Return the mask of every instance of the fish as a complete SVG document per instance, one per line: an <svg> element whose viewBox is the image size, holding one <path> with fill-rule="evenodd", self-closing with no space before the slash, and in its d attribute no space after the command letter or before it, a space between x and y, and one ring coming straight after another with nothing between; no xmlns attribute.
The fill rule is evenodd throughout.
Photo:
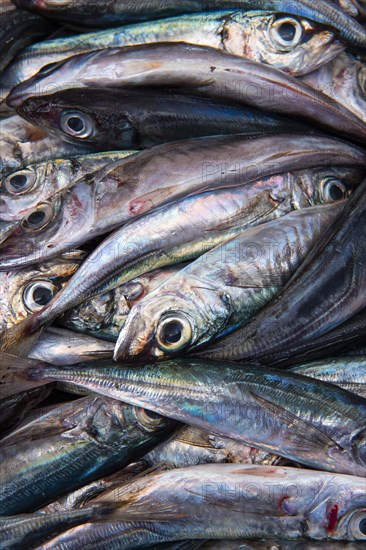
<svg viewBox="0 0 366 550"><path fill-rule="evenodd" d="M17 379L36 384L56 381L71 382L81 387L111 398L137 405L187 424L220 435L316 469L361 476L366 476L366 400L335 385L291 372L256 366L187 358L176 359L149 365L123 367L109 361L66 367L56 367L45 364L34 364L25 359L12 358L2 370L3 382L0 392L0 397L6 396Z"/></svg>
<svg viewBox="0 0 366 550"><path fill-rule="evenodd" d="M361 356L347 357L347 356L331 358L325 360L315 361L292 367L290 370L304 376L309 376L335 384L366 399L366 355L359 355Z"/></svg>
<svg viewBox="0 0 366 550"><path fill-rule="evenodd" d="M364 122L366 121L366 64L360 61L349 53L345 52L339 55L334 59L308 75L301 77L301 81L313 88L332 98L339 103L343 104Z"/></svg>
<svg viewBox="0 0 366 550"><path fill-rule="evenodd" d="M2 178L8 174L31 164L44 161L53 158L68 158L86 153L89 150L85 144L76 144L67 143L59 137L50 135L46 132L38 127L26 121L18 115L14 115L0 121L0 172Z"/></svg>
<svg viewBox="0 0 366 550"><path fill-rule="evenodd" d="M0 333L0 348L21 355L26 355L44 327L67 310L97 295L108 291L142 274L158 268L194 259L220 243L238 234L247 228L282 215L296 207L309 205L309 197L300 189L292 190L284 196L283 189L274 193L267 181L260 181L251 186L245 185L189 196L182 200L165 205L133 220L110 235L91 253L65 288L40 311L29 316L22 322ZM323 137L320 147L327 147L327 157L330 153L329 142ZM321 156L321 148L309 160L313 165L316 156ZM18 269L24 261L17 258L16 263ZM1 266L4 270L6 263L3 255ZM13 241L18 248L15 254L19 253L19 241ZM150 197L143 197L151 207ZM131 202L124 206L131 212ZM291 164L294 165L294 151L292 151ZM251 165L248 170L256 170L257 166ZM223 178L222 169L216 177ZM32 263L32 259L26 258L26 263ZM48 249L52 239L47 239ZM26 243L23 239L21 246L25 247ZM81 229L85 233L85 222ZM153 177L157 178L157 173L153 172ZM274 179L274 183L283 181ZM91 231L86 237L91 238ZM205 144L209 146L208 137ZM170 162L175 161L171 155ZM129 188L129 197L131 201L131 193ZM40 238L38 233L37 238L39 244ZM307 155L312 151L308 148ZM264 154L269 155L269 149ZM230 178L236 174L230 173ZM188 193L187 187L183 190ZM37 254L38 259L42 256Z"/></svg>
<svg viewBox="0 0 366 550"><path fill-rule="evenodd" d="M57 25L37 15L31 14L24 11L15 10L4 12L2 4L0 7L1 19L0 42L0 72L1 74L4 70L23 49L35 42L52 34L57 29Z"/></svg>
<svg viewBox="0 0 366 550"><path fill-rule="evenodd" d="M176 266L170 266L144 274L108 292L95 297L64 313L61 317L57 319L57 323L61 325L84 334L92 335L101 338L115 342L126 319L132 307L166 280L186 265L184 264L179 264ZM107 350L114 349L114 345L111 343ZM74 345L72 343L71 347L73 352ZM49 362L53 362L45 358L43 359Z"/></svg>
<svg viewBox="0 0 366 550"><path fill-rule="evenodd" d="M91 523L68 531L41 547L45 550L52 548L67 548L71 550L92 545L101 550L114 547L124 550L187 538L273 538L279 531L286 537L294 540L299 539L333 541L365 541L365 480L360 477L342 475L285 467L221 464L211 464L153 473L141 478L122 488L109 491L95 502L118 503L128 521L109 523Z"/></svg>
<svg viewBox="0 0 366 550"><path fill-rule="evenodd" d="M114 345L113 343L84 334L80 334L57 326L50 326L43 334L31 350L29 356L31 358L50 363L54 365L62 365L67 364L71 365L85 362L87 360L91 360L95 358L102 359L111 358L113 355Z"/></svg>
<svg viewBox="0 0 366 550"><path fill-rule="evenodd" d="M0 96L3 101L13 87L36 75L45 66L62 61L78 54L84 54L93 51L139 44L162 42L184 42L214 47L254 61L268 64L295 75L311 72L344 50L345 46L330 29L303 18L298 18L284 14L260 12L237 12L219 11L217 12L192 14L100 31L46 40L30 46L22 51L11 65L3 72ZM52 87L57 89L57 83Z"/></svg>
<svg viewBox="0 0 366 550"><path fill-rule="evenodd" d="M58 20L75 24L94 27L99 26L103 27L142 21L186 13L220 9L263 10L282 12L293 15L306 17L313 21L321 23L337 30L341 36L352 44L363 47L366 45L366 30L337 6L323 0L318 0L316 4L310 0L304 0L288 3L276 0L185 0L178 3L173 0L141 0L133 2L115 2L111 4L101 6L98 0L89 1L83 0L77 3L72 1L59 3L49 0L14 0L19 7L33 10L48 17L54 17Z"/></svg>
<svg viewBox="0 0 366 550"><path fill-rule="evenodd" d="M341 204L337 203L296 210L282 217L247 230L230 240L207 252L185 268L170 278L132 308L121 331L115 348L114 359L119 362L148 361L164 360L172 356L189 353L232 332L242 326L274 297L288 281L320 237L340 212Z"/></svg>
<svg viewBox="0 0 366 550"><path fill-rule="evenodd" d="M201 546L202 550L363 550L363 542L350 542L331 540L333 541L308 541L304 540L294 541L279 539L266 539L258 540L239 539L235 540L214 540L206 542ZM157 546L155 550L159 550Z"/></svg>
<svg viewBox="0 0 366 550"><path fill-rule="evenodd" d="M285 287L269 304L253 317L247 325L198 353L208 357L247 360L261 356L283 351L294 345L300 345L319 337L336 328L366 308L366 295L364 290L366 283L366 241L365 237L366 217L366 178L346 203L342 211L314 247L308 256Z"/></svg>
<svg viewBox="0 0 366 550"><path fill-rule="evenodd" d="M7 271L0 272L0 331L12 326L24 319L33 312L39 310L53 298L66 284L69 278L77 271L86 255L85 253L79 250L75 250L70 253L45 263L36 264L30 268L5 272Z"/></svg>
<svg viewBox="0 0 366 550"><path fill-rule="evenodd" d="M177 427L177 423L140 408L135 408L120 402L96 396L90 396L63 404L19 427L0 441L2 491L0 497L0 516L31 512L80 487L99 478L113 473L123 468L150 450L160 441L172 434Z"/></svg>
<svg viewBox="0 0 366 550"><path fill-rule="evenodd" d="M35 76L14 88L8 97L7 102L10 107L17 109L27 100L45 93L55 92L55 82L57 93L65 89L132 87L150 86L183 87L188 91L216 98L234 100L238 103L258 108L273 113L280 114L310 123L354 140L364 142L366 137L366 124L345 107L326 96L314 90L294 77L272 67L241 58L220 50L203 46L181 43L159 43L104 50L74 56L63 62L47 66Z"/></svg>
<svg viewBox="0 0 366 550"><path fill-rule="evenodd" d="M49 132L54 133L73 143L84 143L94 149L102 150L131 148L140 149L176 140L212 135L239 134L255 134L297 132L309 133L312 129L305 124L301 125L283 117L271 115L255 109L222 100L185 94L179 91L152 88L148 89L123 90L117 89L104 90L94 89L65 90L59 93L37 97L25 102L18 112L26 119Z"/></svg>
<svg viewBox="0 0 366 550"><path fill-rule="evenodd" d="M35 208L62 190L70 186L78 180L110 164L127 157L135 151L117 151L113 152L88 154L64 159L54 159L30 165L0 177L0 219L7 222L20 221Z"/></svg>
<svg viewBox="0 0 366 550"><path fill-rule="evenodd" d="M164 144L133 155L97 171L90 177L85 177L41 203L24 218L21 225L0 245L0 270L31 265L36 262L45 261L73 248L77 248L90 239L108 233L129 221L173 200L201 191L252 182L265 176L290 170L311 168L315 166L350 166L361 169L365 166L366 152L361 148L330 137L296 134L247 136L236 135L230 136L198 138Z"/></svg>
<svg viewBox="0 0 366 550"><path fill-rule="evenodd" d="M221 437L211 433L188 426L184 426L180 431L167 441L159 445L143 457L143 461L151 467L163 464L170 468L179 468L201 464L220 463L237 463L271 465L285 465L286 459L271 454L245 445L229 438Z"/></svg>

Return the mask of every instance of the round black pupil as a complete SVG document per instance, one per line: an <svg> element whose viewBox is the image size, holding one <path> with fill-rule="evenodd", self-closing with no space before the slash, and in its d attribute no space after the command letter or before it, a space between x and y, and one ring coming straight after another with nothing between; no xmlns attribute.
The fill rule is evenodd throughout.
<svg viewBox="0 0 366 550"><path fill-rule="evenodd" d="M84 128L84 124L82 120L78 117L74 116L68 119L67 124L70 129L75 132L81 132Z"/></svg>
<svg viewBox="0 0 366 550"><path fill-rule="evenodd" d="M167 343L172 344L177 343L181 339L182 333L182 327L180 323L174 321L169 323L164 327L164 338Z"/></svg>
<svg viewBox="0 0 366 550"><path fill-rule="evenodd" d="M360 523L359 525L359 529L362 534L365 535L366 535L366 518L363 518Z"/></svg>
<svg viewBox="0 0 366 550"><path fill-rule="evenodd" d="M342 188L335 184L334 184L330 186L329 193L331 199L335 201L338 200L342 199L344 196L344 192Z"/></svg>
<svg viewBox="0 0 366 550"><path fill-rule="evenodd" d="M149 410L144 409L144 411L145 415L151 419L159 419L162 417L159 414Z"/></svg>
<svg viewBox="0 0 366 550"><path fill-rule="evenodd" d="M283 24L279 26L278 30L279 34L284 41L286 41L290 42L294 39L296 32L295 26L293 24L289 23L283 23Z"/></svg>
<svg viewBox="0 0 366 550"><path fill-rule="evenodd" d="M20 190L26 185L27 181L27 177L24 175L16 175L11 178L10 182L13 188L17 190Z"/></svg>
<svg viewBox="0 0 366 550"><path fill-rule="evenodd" d="M33 295L33 299L35 303L42 306L47 304L51 301L53 297L53 293L52 292L49 288L42 287L38 287L34 290Z"/></svg>
<svg viewBox="0 0 366 550"><path fill-rule="evenodd" d="M28 218L28 223L31 225L35 225L37 226L43 223L45 219L46 215L45 212L41 211L39 211L32 213Z"/></svg>

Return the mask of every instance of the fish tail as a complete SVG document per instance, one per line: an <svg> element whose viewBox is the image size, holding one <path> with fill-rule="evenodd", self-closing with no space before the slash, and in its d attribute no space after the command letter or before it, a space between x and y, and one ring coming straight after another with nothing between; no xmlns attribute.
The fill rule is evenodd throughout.
<svg viewBox="0 0 366 550"><path fill-rule="evenodd" d="M19 323L5 330L0 333L0 351L2 351L16 355L20 357L27 357L34 344L38 339L45 328L45 324L40 323L38 314L33 314L28 317Z"/></svg>
<svg viewBox="0 0 366 550"><path fill-rule="evenodd" d="M4 399L12 395L46 384L51 381L47 374L47 369L49 365L45 363L20 357L3 352L0 352L0 399Z"/></svg>

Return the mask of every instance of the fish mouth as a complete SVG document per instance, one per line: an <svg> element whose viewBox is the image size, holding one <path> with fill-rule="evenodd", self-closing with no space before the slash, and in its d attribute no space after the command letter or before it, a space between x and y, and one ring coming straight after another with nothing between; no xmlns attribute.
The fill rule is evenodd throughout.
<svg viewBox="0 0 366 550"><path fill-rule="evenodd" d="M157 360L151 352L151 346L148 345L153 338L153 333L144 323L142 327L140 323L136 323L133 318L128 319L128 316L126 322L119 334L114 350L113 360L117 362L130 363L143 362L147 360Z"/></svg>

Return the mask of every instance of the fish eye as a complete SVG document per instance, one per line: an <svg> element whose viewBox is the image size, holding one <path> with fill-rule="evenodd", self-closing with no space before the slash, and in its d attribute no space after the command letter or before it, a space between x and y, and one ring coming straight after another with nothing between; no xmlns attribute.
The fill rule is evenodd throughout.
<svg viewBox="0 0 366 550"><path fill-rule="evenodd" d="M50 302L59 290L52 282L48 281L36 281L26 287L23 292L23 302L27 309L31 312L39 311L46 305Z"/></svg>
<svg viewBox="0 0 366 550"><path fill-rule="evenodd" d="M149 431L153 431L160 427L162 427L165 423L165 418L158 414L152 411L142 408L134 407L134 413L137 420L141 426Z"/></svg>
<svg viewBox="0 0 366 550"><path fill-rule="evenodd" d="M363 511L356 512L351 516L349 521L348 528L349 534L351 539L358 540L366 540L366 510L361 510Z"/></svg>
<svg viewBox="0 0 366 550"><path fill-rule="evenodd" d="M360 67L357 74L358 83L360 88L363 95L366 96L366 67L364 66L360 66Z"/></svg>
<svg viewBox="0 0 366 550"><path fill-rule="evenodd" d="M43 228L48 225L52 218L54 213L52 205L48 203L45 203L40 205L24 218L22 222L23 228L27 230L39 230Z"/></svg>
<svg viewBox="0 0 366 550"><path fill-rule="evenodd" d="M298 45L301 41L303 33L303 30L300 22L293 18L289 17L284 17L274 21L271 26L270 31L270 37L272 42L276 48L282 51L289 51Z"/></svg>
<svg viewBox="0 0 366 550"><path fill-rule="evenodd" d="M61 114L60 125L62 131L72 137L83 139L90 137L93 132L94 125L91 118L85 113L81 111L65 111Z"/></svg>
<svg viewBox="0 0 366 550"><path fill-rule="evenodd" d="M180 314L171 314L163 317L159 322L156 336L158 345L163 351L174 352L186 347L191 341L192 337L192 328L190 323L186 317Z"/></svg>
<svg viewBox="0 0 366 550"><path fill-rule="evenodd" d="M335 178L326 178L322 183L322 194L324 202L328 203L329 202L333 202L341 200L347 198L349 192L347 188L342 181Z"/></svg>
<svg viewBox="0 0 366 550"><path fill-rule="evenodd" d="M30 170L25 169L19 171L12 174L7 177L4 183L4 187L8 192L12 194L19 195L24 193L30 190L33 186L36 180L35 174Z"/></svg>

